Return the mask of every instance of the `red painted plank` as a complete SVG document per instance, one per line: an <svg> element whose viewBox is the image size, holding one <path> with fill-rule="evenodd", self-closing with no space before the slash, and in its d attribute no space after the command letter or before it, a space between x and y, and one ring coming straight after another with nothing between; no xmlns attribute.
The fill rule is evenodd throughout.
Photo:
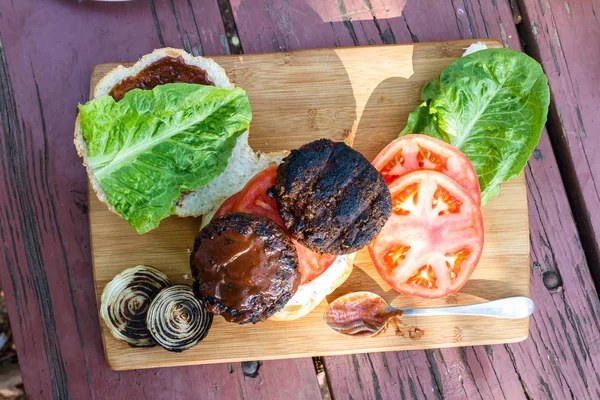
<svg viewBox="0 0 600 400"><path fill-rule="evenodd" d="M367 354L345 357L328 357L327 362L327 370L334 393L348 393L354 398L382 398L453 399L457 398L516 399L526 398L510 359L495 351L498 346L485 347L471 347L460 349L451 349ZM489 358L497 359L496 371L490 364Z"/></svg>
<svg viewBox="0 0 600 400"><path fill-rule="evenodd" d="M96 64L111 61L131 61L162 45L188 48L194 53L225 54L228 50L216 1L182 0L112 4L66 1L0 0L0 201L0 236L4 244L0 264L0 278L4 285L26 390L31 398L193 398L220 398L259 397L313 398L320 393L311 359L265 362L254 379L244 376L239 363L154 370L115 372L109 370L104 360L92 276L88 229L86 176L72 144L72 135L77 103L87 100L91 68Z"/></svg>
<svg viewBox="0 0 600 400"><path fill-rule="evenodd" d="M231 0L237 27L245 52L250 53L272 51L282 51L311 48L425 41L465 39L477 37L492 37L502 41L506 46L517 48L519 44L509 6L503 2L482 7L478 1L466 1L454 7L452 1L393 1L375 0L371 1L355 0L320 2L316 0L297 2ZM511 32L507 34L506 27L513 27Z"/></svg>
<svg viewBox="0 0 600 400"><path fill-rule="evenodd" d="M162 42L166 46L182 48L195 55L209 55L228 54L229 50L220 13L216 1L199 1L177 0L162 1L150 0L150 10L157 21L155 30L160 33L159 40L162 36Z"/></svg>
<svg viewBox="0 0 600 400"><path fill-rule="evenodd" d="M395 353L326 357L324 361L332 394L337 397L368 398L489 398L497 399L544 398L595 398L600 392L600 383L597 375L600 307L587 266L547 134L545 132L527 171L529 193L532 255L531 294L538 307L530 324L530 338L520 344ZM502 41L508 47L520 50L520 43L508 2L468 0L462 2L434 1L407 2L346 0L342 2L323 2L311 0L300 3L261 2L233 0L232 4L240 37L245 52L256 52L346 45L441 40L480 37L491 37Z"/></svg>
<svg viewBox="0 0 600 400"><path fill-rule="evenodd" d="M600 121L600 54L597 50L600 33L600 0L552 0L546 1L524 0L521 7L524 15L523 24L526 28L526 42L529 49L542 64L549 78L553 97L551 105L550 120L552 124L551 137L559 159L559 164L564 167L570 182L568 186L577 221L582 230L582 240L592 265L597 287L600 287L600 252L598 245L600 238L600 160L596 155L600 150L600 138L595 132Z"/></svg>
<svg viewBox="0 0 600 400"><path fill-rule="evenodd" d="M600 390L600 378L596 372L600 366L600 359L598 355L600 339L600 305L585 259L562 186L548 137L544 136L528 166L527 177L530 207L531 244L532 248L531 296L537 301L538 308L530 325L530 340L511 347L517 368L528 373L522 376L531 391L541 397L551 392L556 398L569 398L571 394L577 398L596 398Z"/></svg>

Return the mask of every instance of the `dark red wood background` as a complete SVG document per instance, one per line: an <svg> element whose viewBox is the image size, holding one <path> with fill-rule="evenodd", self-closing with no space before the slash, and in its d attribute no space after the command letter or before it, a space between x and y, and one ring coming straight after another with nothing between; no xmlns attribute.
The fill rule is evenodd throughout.
<svg viewBox="0 0 600 400"><path fill-rule="evenodd" d="M74 0L0 0L0 236L3 242L0 275L7 298L26 390L31 398L81 399L128 398L319 398L321 394L312 359L265 361L256 375L243 372L240 363L121 372L110 371L104 361L92 279L87 212L87 181L71 140L77 102L87 101L90 72L95 63L132 61L160 46L175 46L200 55L281 51L309 48L491 37L514 49L523 49L541 61L550 81L553 98L548 128L527 167L531 233L531 294L538 308L531 320L529 340L517 344L323 358L328 385L324 391L336 398L446 398L451 399L600 398L600 305L590 272L598 269L597 237L600 230L600 201L594 179L600 179L600 161L594 156L600 145L594 129L599 121L600 47L599 1L523 0L512 8L522 10L525 19L517 28L509 0L260 0L139 0L123 4L80 3Z"/></svg>

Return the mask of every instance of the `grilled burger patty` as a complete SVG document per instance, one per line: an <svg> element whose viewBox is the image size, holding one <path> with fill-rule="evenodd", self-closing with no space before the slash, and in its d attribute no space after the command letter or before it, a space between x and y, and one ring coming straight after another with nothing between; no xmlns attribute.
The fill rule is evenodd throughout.
<svg viewBox="0 0 600 400"><path fill-rule="evenodd" d="M275 192L279 213L292 237L305 246L317 252L338 255L351 253L358 250L371 242L377 235L391 214L391 196L384 179L365 157L342 142L335 142L325 139L319 139L290 152L278 169Z"/></svg>
<svg viewBox="0 0 600 400"><path fill-rule="evenodd" d="M243 213L225 214L213 220L197 235L190 261L195 295L204 302L208 311L222 316L228 321L242 324L263 321L285 306L288 301L296 292L300 283L300 275L298 271L298 257L296 249L289 237L279 225L269 219Z"/></svg>

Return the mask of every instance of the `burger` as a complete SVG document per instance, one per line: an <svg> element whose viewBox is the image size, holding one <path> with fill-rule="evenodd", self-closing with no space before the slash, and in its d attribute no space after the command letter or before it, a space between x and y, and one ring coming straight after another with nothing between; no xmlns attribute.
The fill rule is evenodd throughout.
<svg viewBox="0 0 600 400"><path fill-rule="evenodd" d="M228 321L238 322L227 310L233 307L240 314L250 314L267 309L258 319L293 320L308 314L329 294L343 283L352 272L354 253L371 242L386 222L391 212L391 197L383 178L362 155L343 143L322 139L308 144L290 153L279 166L270 167L257 174L243 189L226 200L219 208L213 218L197 236L190 261L197 296L209 304L216 304L211 310L218 314L223 314ZM229 232L224 236L213 232L225 223L238 233L238 228L228 220L228 216L242 217L259 216L273 222L288 235L297 255L297 267L300 283L296 288L290 281L283 285L277 285L276 294L272 294L272 289L260 291L258 287L270 287L281 276L264 265L266 255L274 255L274 250L265 248L266 244L278 241L260 238L256 244L256 234L251 234L252 244L248 244L248 239L232 239ZM273 299L280 299L280 286L289 298L273 306L264 302L264 294ZM287 256L281 254L274 259L289 260ZM252 317L243 321L258 322Z"/></svg>
<svg viewBox="0 0 600 400"><path fill-rule="evenodd" d="M363 156L345 144L322 139L290 152L262 153L253 151L248 144L248 129L252 115L248 98L243 90L235 87L221 67L211 59L192 56L182 50L166 48L154 51L130 67L119 66L108 73L94 89L92 101L79 107L80 112L75 125L75 145L86 167L93 190L109 209L123 217L138 233L143 234L157 227L161 220L172 215L202 217L203 227L196 238L190 260L195 294L211 312L235 323L254 323L266 320L292 320L306 315L351 275L354 253L369 243L381 229L391 212L391 197L383 178Z"/></svg>

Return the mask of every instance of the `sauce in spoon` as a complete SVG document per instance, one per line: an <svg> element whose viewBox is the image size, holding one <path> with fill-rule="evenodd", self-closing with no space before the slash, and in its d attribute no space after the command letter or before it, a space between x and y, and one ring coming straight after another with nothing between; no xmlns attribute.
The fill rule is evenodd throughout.
<svg viewBox="0 0 600 400"><path fill-rule="evenodd" d="M349 336L358 336L367 337L376 336L384 331L390 319L402 315L403 311L390 307L384 299L374 293L366 292L355 292L343 296L332 302L326 310L324 316L325 323L335 332Z"/></svg>
<svg viewBox="0 0 600 400"><path fill-rule="evenodd" d="M528 317L534 312L535 306L532 300L526 297L520 296L505 298L481 303L448 307L428 308L412 308L398 309L391 306L382 298L374 293L366 292L355 292L343 296L332 302L326 310L324 316L325 323L334 331L343 335L369 337L376 336L384 331L391 319L396 326L396 334L404 337L404 333L398 325L400 316L474 316L513 319L519 319ZM410 327L407 332L410 339L418 340L423 336L424 331L415 327Z"/></svg>

